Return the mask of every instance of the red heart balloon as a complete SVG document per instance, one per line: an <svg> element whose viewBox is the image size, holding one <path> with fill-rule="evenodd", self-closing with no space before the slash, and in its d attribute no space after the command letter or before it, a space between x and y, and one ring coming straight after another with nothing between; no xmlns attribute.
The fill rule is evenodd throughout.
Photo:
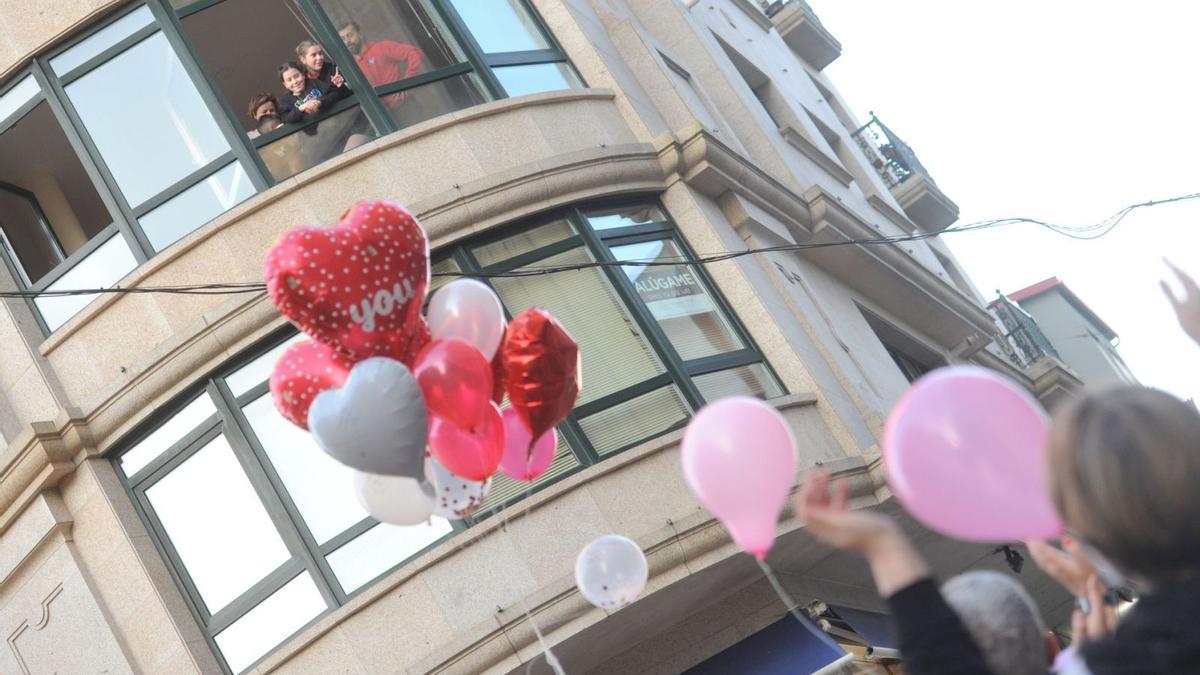
<svg viewBox="0 0 1200 675"><path fill-rule="evenodd" d="M366 201L355 204L333 228L299 228L289 231L267 255L265 265L268 293L282 314L312 338L362 359L378 355L390 356L397 349L405 349L424 328L418 322L429 281L429 246L423 229L405 208L388 201Z"/></svg>
<svg viewBox="0 0 1200 675"><path fill-rule="evenodd" d="M307 430L308 411L316 395L326 389L342 387L355 363L353 358L326 345L308 339L290 346L276 363L269 380L269 388L277 408L284 417L300 428Z"/></svg>
<svg viewBox="0 0 1200 675"><path fill-rule="evenodd" d="M560 324L547 312L532 307L514 318L510 324L500 350L503 356L505 386L510 402L535 439L560 422L573 408L579 392L579 352L577 344Z"/></svg>

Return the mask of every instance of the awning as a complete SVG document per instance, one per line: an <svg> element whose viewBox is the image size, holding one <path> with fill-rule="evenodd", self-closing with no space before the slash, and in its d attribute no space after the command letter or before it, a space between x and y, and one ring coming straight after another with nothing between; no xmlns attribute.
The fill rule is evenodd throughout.
<svg viewBox="0 0 1200 675"><path fill-rule="evenodd" d="M799 673L823 674L835 671L853 660L853 656L848 653L814 623L805 619L803 624L790 614L685 672L691 675L740 675L744 674L763 675L795 675Z"/></svg>
<svg viewBox="0 0 1200 675"><path fill-rule="evenodd" d="M835 605L828 605L851 629L865 640L868 646L872 647L895 650L899 647L894 626L891 617L885 614Z"/></svg>

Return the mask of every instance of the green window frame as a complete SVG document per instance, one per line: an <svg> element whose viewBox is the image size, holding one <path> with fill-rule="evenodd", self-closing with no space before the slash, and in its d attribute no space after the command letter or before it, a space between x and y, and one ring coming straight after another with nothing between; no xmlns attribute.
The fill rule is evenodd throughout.
<svg viewBox="0 0 1200 675"><path fill-rule="evenodd" d="M151 213L228 170L243 171L245 180L235 198L239 201L273 186L291 176L274 178L259 150L287 136L309 130L330 117L359 107L376 139L401 129L388 113L381 97L465 76L478 79L485 100L510 96L492 69L516 65L556 64L569 73L569 86L586 86L534 8L523 0L519 6L536 27L548 48L525 52L485 54L450 0L428 0L465 56L461 62L378 87L370 85L341 40L319 0L295 0L301 15L341 68L354 92L372 92L371 97L355 94L312 119L250 139L237 121L240 113L224 97L181 23L182 19L220 4L227 0L199 0L176 10L171 0L144 0L122 7L68 41L36 57L0 87L0 96L27 85L30 77L37 86L35 95L0 119L0 134L10 130L27 114L45 101L113 221L41 278L29 280L19 260L0 245L0 255L21 290L35 292L79 287L68 280L55 285L100 248L109 256L113 246L123 246L120 269L135 269L169 246L176 239L204 225L199 221L181 234L173 232L158 238L147 234L146 219ZM166 186L131 201L122 190L112 156L106 159L67 88L151 39L165 41L169 54L176 58L185 84L193 88L202 104L201 121L215 123L217 137L228 147ZM44 336L48 336L84 305L47 320L34 297L25 300ZM78 58L67 54L86 42L90 44ZM175 214L163 212L168 226ZM214 218L227 208L219 205ZM106 283L116 283L122 274Z"/></svg>
<svg viewBox="0 0 1200 675"><path fill-rule="evenodd" d="M245 410L268 393L266 378L274 359L290 341L301 337L290 327L274 334L176 400L124 439L112 461L202 631L227 672L232 672L217 645L220 633L303 574L314 581L326 607L247 666L251 667L281 644L424 551L491 516L499 510L563 478L652 439L680 428L707 401L695 378L752 367L761 372L764 398L783 396L787 391L702 267L678 230L653 197L598 201L559 209L492 230L434 253L434 270L445 272L457 268L494 286L505 277L488 277L520 268L531 271L565 252L580 252L601 265L588 268L595 283L607 285L613 295L607 298L581 298L585 314L606 300L627 312L631 330L661 365L661 371L581 404L559 425L560 449L552 469L528 486L497 474L485 505L468 518L450 523L451 531L354 588L343 588L328 556L378 525L366 517L321 542L270 455L269 440L260 437ZM148 491L219 437L224 437L292 557L236 596L235 600L211 612L156 512ZM677 263L692 273L690 292L702 291L706 300L699 312L732 332L740 347L720 354L685 360L630 277L634 269L621 265L612 250L629 243L670 240L680 253ZM645 434L600 448L586 421L668 387L678 390L685 414ZM566 277L580 272L565 271L537 277L547 285L562 286ZM694 293L664 300L669 303L682 298L695 315ZM526 309L505 303L509 317ZM454 275L442 274L434 277L436 287ZM582 344L596 336L576 335ZM586 364L582 386L589 387ZM509 293L499 288L502 301Z"/></svg>

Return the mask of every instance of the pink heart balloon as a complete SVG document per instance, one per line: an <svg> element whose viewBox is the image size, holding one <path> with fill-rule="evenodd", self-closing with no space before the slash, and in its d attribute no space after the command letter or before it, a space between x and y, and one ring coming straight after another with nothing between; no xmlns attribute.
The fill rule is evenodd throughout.
<svg viewBox="0 0 1200 675"><path fill-rule="evenodd" d="M557 445L557 434L555 429L551 428L534 441L529 430L516 410L511 407L501 412L506 431L504 452L499 467L500 471L511 478L522 481L532 481L542 475L553 462Z"/></svg>
<svg viewBox="0 0 1200 675"><path fill-rule="evenodd" d="M980 542L1004 542L1054 538L1064 529L1045 489L1045 452L1049 423L1039 404L1025 390L992 371L970 365L941 368L919 379L893 408L884 430L883 453L888 482L898 499L913 516L932 529L958 539Z"/></svg>

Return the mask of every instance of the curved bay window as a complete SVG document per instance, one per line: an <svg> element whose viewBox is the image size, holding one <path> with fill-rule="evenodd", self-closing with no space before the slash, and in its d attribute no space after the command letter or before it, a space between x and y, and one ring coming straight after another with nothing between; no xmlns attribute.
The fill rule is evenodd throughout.
<svg viewBox="0 0 1200 675"><path fill-rule="evenodd" d="M259 191L373 139L444 114L506 96L583 86L561 51L524 0L147 0L124 8L79 38L35 59L28 69L0 88L0 247L13 278L27 291L60 291L111 286L142 262ZM284 115L287 98L279 67L298 59L301 44L324 54L323 67L302 88L303 101L320 97L323 102L300 115ZM57 329L96 296L41 296L29 301L46 334Z"/></svg>
<svg viewBox="0 0 1200 675"><path fill-rule="evenodd" d="M230 672L246 670L288 637L422 551L535 490L629 448L684 425L692 413L709 400L737 393L774 399L785 391L700 267L690 263L692 253L658 204L647 201L560 210L436 253L434 289L459 274L477 273L495 289L510 317L532 306L547 308L581 345L584 384L575 409L559 427L559 446L552 467L531 486L496 474L487 501L472 517L451 523L436 518L427 525L406 528L377 523L362 510L354 495L350 470L322 453L308 434L291 425L276 411L265 383L277 358L298 335L274 340L252 357L214 377L166 417L137 433L114 460L206 636ZM568 271L541 271L597 261L611 264ZM220 486L221 499L212 499L214 486Z"/></svg>

